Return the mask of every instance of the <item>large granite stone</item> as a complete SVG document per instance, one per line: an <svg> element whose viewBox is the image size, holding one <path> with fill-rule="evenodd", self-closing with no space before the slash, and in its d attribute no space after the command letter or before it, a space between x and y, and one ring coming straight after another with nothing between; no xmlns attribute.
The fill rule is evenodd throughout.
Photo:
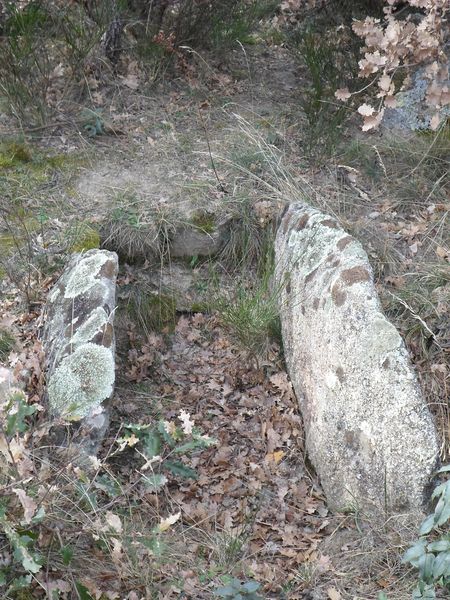
<svg viewBox="0 0 450 600"><path fill-rule="evenodd" d="M49 295L45 311L45 324L42 338L47 367L47 396L51 416L57 422L72 422L77 424L73 432L73 441L90 454L95 454L108 425L108 401L112 395L115 378L115 343L113 323L115 303L116 280L118 269L117 254L104 250L92 250L74 256Z"/></svg>
<svg viewBox="0 0 450 600"><path fill-rule="evenodd" d="M360 243L346 233L335 220L304 204L294 204L285 212L276 239L276 279L280 285L280 309L285 357L303 415L308 455L320 478L330 506L335 509L357 508L372 512L397 511L420 512L425 501L430 480L438 459L438 437L433 419L421 392L404 343L395 327L384 316L375 288L368 258Z"/></svg>

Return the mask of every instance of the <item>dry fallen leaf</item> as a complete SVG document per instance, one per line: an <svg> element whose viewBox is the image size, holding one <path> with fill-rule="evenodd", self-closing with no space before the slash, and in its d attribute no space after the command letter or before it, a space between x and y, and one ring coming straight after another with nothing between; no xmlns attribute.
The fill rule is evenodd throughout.
<svg viewBox="0 0 450 600"><path fill-rule="evenodd" d="M372 116L375 111L375 109L371 106L365 103L364 102L357 110L360 115L367 117Z"/></svg>
<svg viewBox="0 0 450 600"><path fill-rule="evenodd" d="M110 511L107 511L105 517L106 522L115 532L120 533L122 532L123 527L119 516L115 514Z"/></svg>
<svg viewBox="0 0 450 600"><path fill-rule="evenodd" d="M282 460L283 456L284 458L285 452L280 450L270 453L268 453L265 458L267 462L273 462L276 464L280 464L278 463Z"/></svg>
<svg viewBox="0 0 450 600"><path fill-rule="evenodd" d="M437 256L441 258L447 258L447 260L450 256L450 249L445 248L441 246L437 246L436 250L435 251Z"/></svg>
<svg viewBox="0 0 450 600"><path fill-rule="evenodd" d="M161 521L157 528L159 532L163 532L170 528L171 526L179 520L181 516L181 512L179 512L175 514L170 516L165 519L161 519Z"/></svg>
<svg viewBox="0 0 450 600"><path fill-rule="evenodd" d="M327 589L327 592L329 600L341 600L342 598L341 594L340 593L335 587L331 587Z"/></svg>
<svg viewBox="0 0 450 600"><path fill-rule="evenodd" d="M336 99L343 101L345 101L349 98L351 97L351 93L349 91L347 87L343 88L341 88L337 90L336 89L335 95Z"/></svg>
<svg viewBox="0 0 450 600"><path fill-rule="evenodd" d="M37 505L35 501L30 497L26 493L23 489L17 488L13 488L13 492L17 495L21 504L24 509L24 519L25 523L29 523L36 511Z"/></svg>

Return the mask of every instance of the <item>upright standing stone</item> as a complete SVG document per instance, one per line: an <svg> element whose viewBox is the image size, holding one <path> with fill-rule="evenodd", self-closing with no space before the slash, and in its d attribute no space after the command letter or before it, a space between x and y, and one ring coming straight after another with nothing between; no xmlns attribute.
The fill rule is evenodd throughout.
<svg viewBox="0 0 450 600"><path fill-rule="evenodd" d="M307 451L320 478L330 506L335 509L361 508L371 512L390 511L421 511L438 455L438 439L433 419L421 392L405 346L397 330L384 316L374 285L372 271L366 254L361 245L344 231L335 220L304 204L294 204L284 214L276 241L276 278L281 288L280 307L283 340L287 365L298 398L304 421Z"/></svg>
<svg viewBox="0 0 450 600"><path fill-rule="evenodd" d="M118 262L116 254L105 250L91 250L83 254L75 255L49 295L45 313L45 324L43 334L43 342L47 366L47 391L50 413L55 420L76 422L80 425L74 431L74 441L90 454L95 454L108 425L108 401L112 395L115 378L115 342L113 324L115 304L115 293Z"/></svg>

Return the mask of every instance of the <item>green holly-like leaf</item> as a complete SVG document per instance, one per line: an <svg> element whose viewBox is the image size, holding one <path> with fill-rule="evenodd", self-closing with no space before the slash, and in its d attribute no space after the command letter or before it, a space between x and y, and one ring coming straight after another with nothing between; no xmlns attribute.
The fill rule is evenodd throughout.
<svg viewBox="0 0 450 600"><path fill-rule="evenodd" d="M79 596L80 600L94 600L94 599L90 594L87 588L82 584L78 581L74 583Z"/></svg>
<svg viewBox="0 0 450 600"><path fill-rule="evenodd" d="M25 420L26 417L30 416L36 412L37 407L32 405L27 404L25 396L22 392L19 391L14 393L11 397L7 407L7 414L5 432L9 437L17 433L22 433L26 431L27 427Z"/></svg>
<svg viewBox="0 0 450 600"><path fill-rule="evenodd" d="M195 470L186 466L182 463L178 461L165 461L163 466L169 470L169 471L175 475L180 476L186 478L195 479L199 478Z"/></svg>

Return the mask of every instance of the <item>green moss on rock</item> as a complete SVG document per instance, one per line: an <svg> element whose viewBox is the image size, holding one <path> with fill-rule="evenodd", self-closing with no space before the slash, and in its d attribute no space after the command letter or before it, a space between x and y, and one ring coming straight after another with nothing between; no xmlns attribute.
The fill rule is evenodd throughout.
<svg viewBox="0 0 450 600"><path fill-rule="evenodd" d="M66 418L76 421L85 417L112 394L115 376L113 355L110 349L91 343L87 343L77 348L74 353L64 358L51 377L48 386L48 393L50 406L53 412Z"/></svg>

